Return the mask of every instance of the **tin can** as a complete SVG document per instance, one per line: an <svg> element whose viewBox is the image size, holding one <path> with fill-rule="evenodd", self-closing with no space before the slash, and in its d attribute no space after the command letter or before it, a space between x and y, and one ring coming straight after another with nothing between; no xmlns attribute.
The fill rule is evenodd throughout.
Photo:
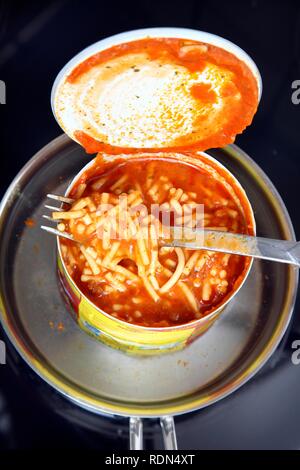
<svg viewBox="0 0 300 470"><path fill-rule="evenodd" d="M246 280L252 265L252 260L250 260L237 287L223 302L220 306L206 316L182 325L169 327L145 327L120 320L108 314L98 307L83 294L70 275L64 262L61 250L59 237L57 240L59 277L63 292L75 315L76 320L81 328L98 340L108 345L131 354L150 355L179 350L183 348L205 332L219 317L227 303L231 301ZM214 158L203 152L196 152L192 154L172 154L172 158L209 171L217 179L229 183L232 194L240 203L246 217L248 225L255 234L255 223L252 208L244 190L240 184L230 172ZM93 160L81 170L68 187L65 196L69 195L72 189L87 170L91 173L91 168L95 161ZM123 155L123 160L145 158L144 154ZM109 156L108 160L111 166L112 159L120 160L120 156ZM155 154L151 154L151 158L155 158Z"/></svg>

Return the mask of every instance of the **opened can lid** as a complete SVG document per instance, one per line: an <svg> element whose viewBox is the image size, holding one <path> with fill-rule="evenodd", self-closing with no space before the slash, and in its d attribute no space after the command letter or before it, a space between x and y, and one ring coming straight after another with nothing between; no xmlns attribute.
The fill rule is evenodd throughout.
<svg viewBox="0 0 300 470"><path fill-rule="evenodd" d="M205 150L214 147L222 147L233 142L237 134L241 133L251 122L257 108L261 92L261 80L257 67L246 53L230 42L208 33L178 28L155 28L124 33L98 42L81 53L65 66L55 81L52 93L52 105L55 116L62 129L73 139L82 144L89 153L104 151L108 153L131 152L135 151L184 150L190 149Z"/></svg>

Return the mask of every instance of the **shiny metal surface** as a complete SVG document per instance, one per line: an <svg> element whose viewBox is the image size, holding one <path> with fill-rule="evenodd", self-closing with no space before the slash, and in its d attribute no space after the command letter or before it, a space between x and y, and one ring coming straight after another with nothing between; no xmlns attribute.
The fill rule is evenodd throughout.
<svg viewBox="0 0 300 470"><path fill-rule="evenodd" d="M160 419L160 420L163 436L164 446L165 450L176 450L178 449L176 433L175 429L174 418L171 416L165 416Z"/></svg>
<svg viewBox="0 0 300 470"><path fill-rule="evenodd" d="M62 194L69 182L89 158L80 147L62 135L43 149L25 166L6 194L1 206L1 319L7 334L21 355L42 378L72 401L90 410L100 413L141 416L162 416L181 413L204 407L226 396L248 380L265 362L276 347L288 324L292 311L297 284L297 271L294 267L255 260L246 283L221 317L211 329L183 351L162 356L146 357L129 356L98 343L79 329L67 310L58 290L56 263L55 238L39 229L39 225L47 192ZM293 230L284 207L277 193L260 169L237 146L210 152L237 177L245 189L255 212L258 235L276 238L293 239ZM35 227L27 227L24 221L32 217L36 222Z"/></svg>
<svg viewBox="0 0 300 470"><path fill-rule="evenodd" d="M131 417L130 419L129 428L129 432L130 450L143 450L143 423L141 418L137 417Z"/></svg>
<svg viewBox="0 0 300 470"><path fill-rule="evenodd" d="M178 230L174 229L172 235L172 241L163 244L164 246L181 247L192 249L207 249L212 251L236 254L261 259L290 264L300 267L300 242L280 240L264 237L258 237L234 233L215 230L201 229L183 229L185 236L188 236L188 239L184 239L181 234L182 230L181 228Z"/></svg>

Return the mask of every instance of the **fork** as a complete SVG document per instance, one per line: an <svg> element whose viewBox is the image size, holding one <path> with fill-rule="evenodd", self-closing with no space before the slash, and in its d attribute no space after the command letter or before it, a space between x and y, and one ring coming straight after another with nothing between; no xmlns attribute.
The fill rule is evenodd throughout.
<svg viewBox="0 0 300 470"><path fill-rule="evenodd" d="M161 246L170 247L182 247L191 250L197 250L202 249L212 251L234 254L284 263L292 264L300 268L300 242L284 240L279 240L221 231L205 229L192 229L184 227L171 227L171 233L172 237L168 239L160 239ZM42 224L42 229L54 235L74 241L78 241L70 234ZM67 197L51 194L47 194L47 198L66 204L72 204L75 200ZM45 204L45 208L58 212L65 210L61 207L56 207ZM59 220L43 214L43 218L57 223Z"/></svg>
<svg viewBox="0 0 300 470"><path fill-rule="evenodd" d="M177 229L173 227L172 239L165 242L164 246L173 247L182 247L191 250L197 250L202 249L211 251L220 252L245 256L290 264L300 267L300 242L289 240L280 240L221 231L205 229L188 229L186 228L180 229L181 235L177 233ZM184 231L185 238L181 236Z"/></svg>
<svg viewBox="0 0 300 470"><path fill-rule="evenodd" d="M44 225L41 225L40 228L45 231L54 235L74 241L76 241L72 235L66 232L58 230L55 228ZM74 201L75 203L75 199L70 198L62 196L51 194L47 194L47 198L66 204L71 205ZM59 207L53 206L46 204L45 204L44 208L51 210L51 211L60 212L64 211L64 210L61 206ZM42 216L43 218L56 223L60 221L59 219L54 219L50 216L43 214Z"/></svg>

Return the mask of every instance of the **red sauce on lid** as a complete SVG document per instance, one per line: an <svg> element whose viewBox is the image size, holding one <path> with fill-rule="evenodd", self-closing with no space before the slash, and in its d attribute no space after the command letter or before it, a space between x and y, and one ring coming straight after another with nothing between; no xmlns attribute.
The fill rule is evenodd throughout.
<svg viewBox="0 0 300 470"><path fill-rule="evenodd" d="M75 67L58 88L55 107L58 120L67 133L84 147L88 153L103 152L115 154L120 153L134 153L138 151L178 150L183 151L191 149L202 150L223 146L233 142L237 134L242 132L251 122L258 106L258 90L257 81L249 67L242 61L228 51L212 45L186 39L168 38L147 38L118 45L97 53L87 59ZM75 115L77 127L69 122L66 112Z"/></svg>

